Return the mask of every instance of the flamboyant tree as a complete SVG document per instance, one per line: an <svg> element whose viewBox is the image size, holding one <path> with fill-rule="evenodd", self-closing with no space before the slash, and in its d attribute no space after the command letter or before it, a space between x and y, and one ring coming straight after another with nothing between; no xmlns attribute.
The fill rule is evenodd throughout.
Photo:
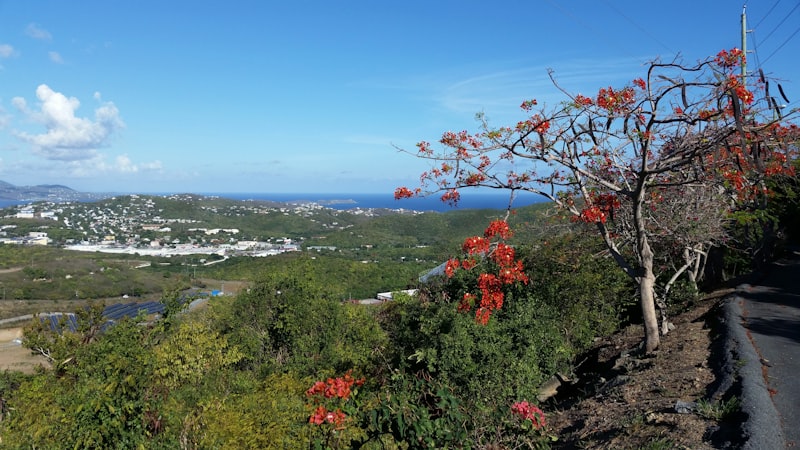
<svg viewBox="0 0 800 450"><path fill-rule="evenodd" d="M798 128L784 120L763 74L750 86L737 74L745 55L736 48L690 66L677 61L649 63L646 75L621 88L605 87L592 97L566 92L549 72L552 82L567 98L555 107L539 106L534 99L521 104L528 117L511 127L493 127L479 114L479 132L444 132L439 151L426 141L418 142L418 157L434 161L436 165L421 175L419 188L397 187L395 198L428 195L439 191L444 202L457 203L462 188L483 187L508 190L512 196L520 190L540 194L572 215L574 220L594 225L614 260L638 284L647 352L657 349L660 339L657 315L659 260L679 253L684 263L672 267L681 272L697 266L706 246L720 236L718 224L737 202L750 201L766 193L762 177L792 170L789 162L796 157L796 146L785 145L784 137Z"/></svg>

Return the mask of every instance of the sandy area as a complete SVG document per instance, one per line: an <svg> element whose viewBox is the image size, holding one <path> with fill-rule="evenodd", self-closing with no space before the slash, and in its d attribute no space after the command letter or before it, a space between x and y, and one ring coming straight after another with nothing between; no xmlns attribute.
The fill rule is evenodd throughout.
<svg viewBox="0 0 800 450"><path fill-rule="evenodd" d="M8 329L0 329L0 370L7 370L20 371L26 373L33 373L36 367L41 366L49 366L44 357L33 355L30 350L20 345L15 339L21 339L22 335L22 328L10 328Z"/></svg>

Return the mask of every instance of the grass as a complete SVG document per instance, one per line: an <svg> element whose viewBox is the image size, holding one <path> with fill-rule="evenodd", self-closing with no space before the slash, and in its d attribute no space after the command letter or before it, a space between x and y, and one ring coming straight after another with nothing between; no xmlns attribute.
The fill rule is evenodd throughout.
<svg viewBox="0 0 800 450"><path fill-rule="evenodd" d="M736 397L732 397L727 400L711 401L704 399L698 400L697 403L696 410L698 415L704 418L720 422L740 411L740 400Z"/></svg>

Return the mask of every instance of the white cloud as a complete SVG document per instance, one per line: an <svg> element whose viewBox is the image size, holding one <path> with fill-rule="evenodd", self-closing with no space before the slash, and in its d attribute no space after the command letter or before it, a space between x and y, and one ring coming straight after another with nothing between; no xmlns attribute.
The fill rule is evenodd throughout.
<svg viewBox="0 0 800 450"><path fill-rule="evenodd" d="M63 64L64 62L63 58L61 56L58 52L54 51L50 51L48 54L51 61L57 64Z"/></svg>
<svg viewBox="0 0 800 450"><path fill-rule="evenodd" d="M28 36L38 40L49 41L52 39L52 35L46 30L42 28L37 24L30 23L26 28L25 32Z"/></svg>
<svg viewBox="0 0 800 450"><path fill-rule="evenodd" d="M120 155L114 158L113 162L108 162L103 154L96 154L94 157L84 160L69 161L66 166L61 168L71 177L78 178L95 178L105 176L115 176L119 177L128 174L139 174L148 172L155 173L160 173L162 170L162 163L158 160L150 162L137 164L132 161L128 155Z"/></svg>
<svg viewBox="0 0 800 450"><path fill-rule="evenodd" d="M67 97L63 94L52 90L49 86L42 84L36 90L36 95L40 102L40 110L30 109L24 98L14 97L10 103L35 122L46 127L46 132L39 134L30 134L26 132L15 132L18 138L31 144L33 151L47 159L69 161L93 159L97 157L97 148L107 146L110 138L114 132L125 126L119 115L119 111L113 103L107 102L95 110L94 120L76 116L75 113L81 102L75 97Z"/></svg>
<svg viewBox="0 0 800 450"><path fill-rule="evenodd" d="M14 47L8 44L0 44L0 57L4 58L8 58L15 54Z"/></svg>

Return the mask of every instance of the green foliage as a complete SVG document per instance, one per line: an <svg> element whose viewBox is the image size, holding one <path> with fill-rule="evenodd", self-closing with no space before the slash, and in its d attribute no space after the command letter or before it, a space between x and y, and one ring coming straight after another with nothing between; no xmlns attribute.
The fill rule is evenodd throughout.
<svg viewBox="0 0 800 450"><path fill-rule="evenodd" d="M416 230L412 216L391 216L372 226L359 217L349 229L334 234L341 244L354 246L339 252L299 252L272 258L237 258L197 271L251 282L239 295L212 298L205 309L184 311L173 284L160 285L167 311L159 322L143 325L141 320L126 320L104 330L100 305L79 312L84 318L78 333L54 333L35 320L26 330L25 344L52 357L53 369L29 376L0 378L0 395L8 400L9 414L0 424L4 445L13 448L307 448L316 445L343 448L543 448L549 438L509 414L512 402L535 399L540 384L556 371L568 371L573 357L597 336L616 329L630 293L630 284L609 260L593 256L596 243L569 235L549 236L546 243L531 240L541 216L531 209L512 217L518 224L531 224L517 242L517 254L522 256L532 283L506 289L505 303L485 327L475 323L473 316L457 312L453 299L475 284L476 273L459 271L457 278L435 280L416 296L397 295L395 301L375 306L347 303L348 298L372 297L378 292L417 286L418 275L437 264L467 236L481 233L492 211L421 215L423 228ZM141 275L185 282L191 258L153 261L170 263L169 267L128 270L139 261L78 253L68 265L62 252L7 250L10 267L39 267L60 284L69 284L66 274L86 273L81 289L105 290L104 283L121 286ZM342 430L308 424L315 404L304 394L314 381L349 372L366 379L356 400L345 404L349 420ZM378 243L370 249L361 245L371 241Z"/></svg>
<svg viewBox="0 0 800 450"><path fill-rule="evenodd" d="M531 281L527 289L548 308L554 308L560 317L560 326L576 353L586 349L596 337L610 334L617 330L620 324L627 319L626 314L629 309L636 310L634 288L632 282L605 253L601 242L594 238L579 234L567 233L550 236L530 246L519 249Z"/></svg>
<svg viewBox="0 0 800 450"><path fill-rule="evenodd" d="M397 372L392 375L385 392L381 394L380 405L369 412L369 430L376 435L390 435L395 442L407 443L412 448L454 448L462 446L469 441L469 431L466 426L471 420L468 409L463 405L459 397L452 392L450 388L433 378L425 376L417 376L402 372Z"/></svg>
<svg viewBox="0 0 800 450"><path fill-rule="evenodd" d="M768 200L767 207L778 220L780 229L788 241L795 244L800 243L800 160L795 160L793 165L795 171L795 175L791 177L787 176L777 176L768 178L768 188L772 194Z"/></svg>
<svg viewBox="0 0 800 450"><path fill-rule="evenodd" d="M32 267L28 266L23 269L23 273L28 279L33 280L43 280L48 278L48 272L41 268Z"/></svg>
<svg viewBox="0 0 800 450"><path fill-rule="evenodd" d="M570 355L553 317L553 324L547 324L541 311L529 308L530 304L513 297L504 307L514 308L495 317L485 327L475 323L473 316L457 312L452 304L444 302L425 302L414 299L390 306L382 321L392 339L392 366L413 373L421 371L429 373L442 383L453 388L454 393L476 411L488 411L512 399L523 398L535 398L538 387L548 375L566 364Z"/></svg>
<svg viewBox="0 0 800 450"><path fill-rule="evenodd" d="M316 376L327 371L339 372L354 369L358 372L371 366L375 349L382 348L385 337L366 309L342 303L327 285L320 284L314 277L314 272L310 265L314 261L309 261L305 268L294 266L291 272L271 275L234 299L227 310L219 312L221 331L229 335L229 342L239 347L246 354L240 366L257 370L265 374L275 371L293 370L304 376Z"/></svg>
<svg viewBox="0 0 800 450"><path fill-rule="evenodd" d="M239 361L243 356L237 348L229 348L226 336L221 336L210 328L203 320L189 320L180 323L175 332L153 350L155 382L165 389L173 389L183 386L196 386L199 381L210 372L218 371Z"/></svg>
<svg viewBox="0 0 800 450"><path fill-rule="evenodd" d="M299 379L290 373L270 375L247 392L214 398L204 403L196 416L187 422L187 430L188 439L196 443L196 448L237 449L271 449L308 448L308 411L303 393L307 387L306 380Z"/></svg>
<svg viewBox="0 0 800 450"><path fill-rule="evenodd" d="M327 286L332 296L341 300L353 298L354 299L374 298L376 293L406 288L415 285L420 274L437 264L429 262L405 261L399 259L363 260L354 260L340 254L327 254L314 252L306 253L291 252L266 258L258 258L238 257L215 266L206 274L216 279L241 280L258 280L266 273L286 273L306 270L313 272L315 280Z"/></svg>
<svg viewBox="0 0 800 450"><path fill-rule="evenodd" d="M144 342L145 330L133 321L125 320L106 331L102 337L98 337L96 323L89 325L80 332L79 346L73 349L70 357L57 363L56 370L39 374L21 385L11 404L16 412L4 426L4 440L12 448L27 446L42 448L133 448L144 443L145 433L142 417L146 407L145 399L153 358Z"/></svg>
<svg viewBox="0 0 800 450"><path fill-rule="evenodd" d="M142 261L127 255L76 252L52 247L12 245L0 245L0 268L9 270L0 273L0 281L6 288L5 299L48 300L118 298L124 295L158 295L166 289L184 289L190 286L188 275L179 275L166 280L156 268L134 269Z"/></svg>

